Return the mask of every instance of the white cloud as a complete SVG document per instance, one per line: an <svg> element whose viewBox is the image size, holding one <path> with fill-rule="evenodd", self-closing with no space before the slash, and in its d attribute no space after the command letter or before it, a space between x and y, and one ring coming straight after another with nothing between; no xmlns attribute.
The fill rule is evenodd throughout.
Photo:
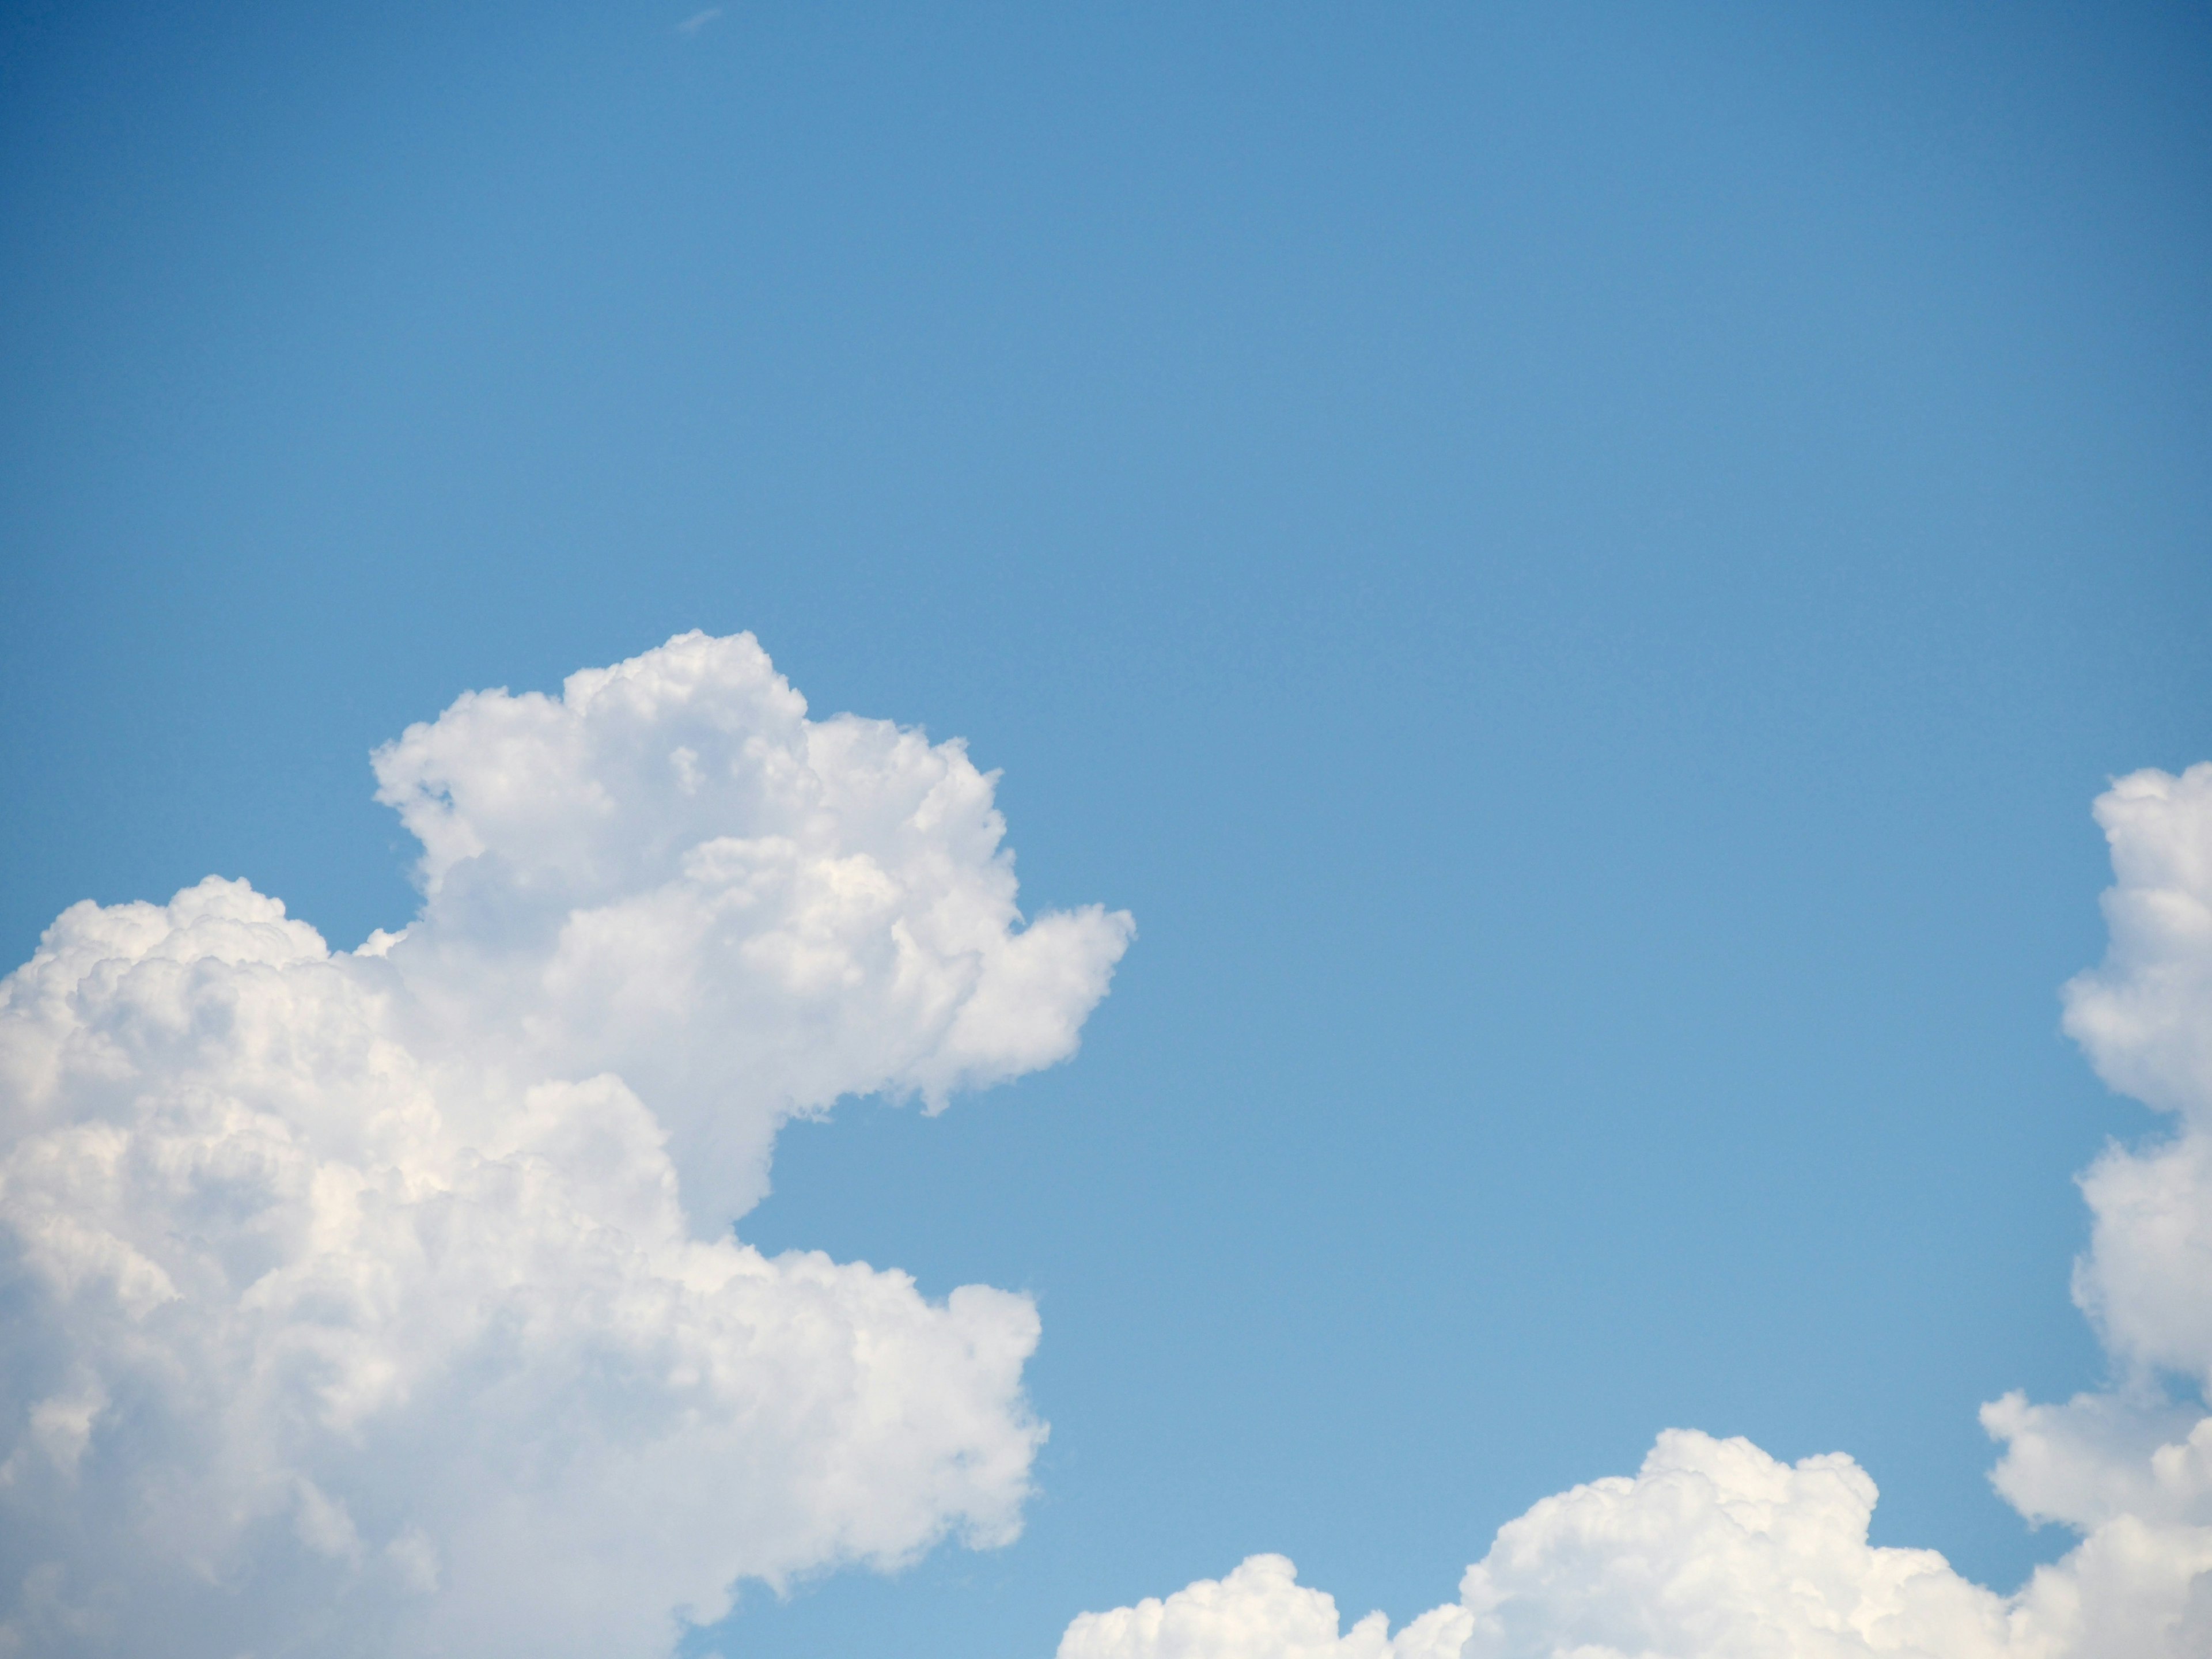
<svg viewBox="0 0 2212 1659"><path fill-rule="evenodd" d="M2197 764L2179 777L2148 770L2119 781L2096 805L2111 846L2118 883L2103 896L2112 940L2106 963L2066 987L2066 1024L2110 1085L2179 1116L2181 1132L2172 1140L2142 1150L2112 1147L2081 1179L2094 1218L2092 1249L2075 1273L2075 1295L2117 1360L2133 1375L2161 1369L2185 1373L2200 1389L2212 1389L2212 763Z"/></svg>
<svg viewBox="0 0 2212 1659"><path fill-rule="evenodd" d="M1131 933L1127 918L1092 908L1022 925L991 785L957 746L851 716L815 722L753 641L689 636L545 696L477 693L378 753L380 793L424 842L422 912L404 933L342 953L246 884L210 879L164 905L73 906L0 990L0 1230L10 1261L0 1389L0 1653L664 1654L684 1616L717 1617L734 1579L908 1558L949 1533L988 1545L1014 1535L1041 1430L1020 1390L1038 1321L1027 1298L974 1285L932 1304L902 1274L802 1253L764 1260L725 1225L762 1194L776 1127L853 1092L945 1098L1064 1058Z"/></svg>
<svg viewBox="0 0 2212 1659"><path fill-rule="evenodd" d="M1334 1601L1295 1583L1290 1563L1268 1555L1165 1599L1074 1620L1060 1659L2203 1659L2212 1651L2212 763L2175 777L2152 770L2120 780L2097 804L2118 880L2104 902L2112 935L2107 962L2066 988L2067 1026L2110 1084L2180 1118L2176 1136L2142 1148L2111 1147L2081 1179L2094 1215L2093 1247L2076 1268L2074 1296L2102 1335L2119 1375L2114 1391L2042 1407L2014 1393L1983 1408L1982 1422L2006 1449L1992 1479L2026 1517L2072 1527L2082 1541L2009 1596L1968 1583L1934 1552L1869 1546L1875 1483L1841 1454L1783 1465L1749 1443L1677 1430L1662 1434L1638 1475L1600 1480L1542 1501L1506 1526L1462 1581L1460 1601L1423 1616L1391 1644L1378 1613L1340 1636ZM2176 1401L2165 1383L2178 1376L2196 1398Z"/></svg>
<svg viewBox="0 0 2212 1659"><path fill-rule="evenodd" d="M2117 1090L2183 1116L2191 1127L2212 1128L2212 763L2202 763L2177 776L2150 769L2119 780L2095 803L2095 817L2107 835L2118 881L2101 900L2112 938L2106 963L2066 987L2067 1029L2085 1048L2100 1075Z"/></svg>
<svg viewBox="0 0 2212 1659"><path fill-rule="evenodd" d="M781 1121L855 1092L916 1096L935 1109L957 1089L980 1088L1066 1057L1130 935L1129 918L1092 907L1019 926L1015 879L992 788L957 741L933 745L919 732L844 714L818 723L749 636L715 641L694 634L617 667L572 675L561 697L472 693L376 754L380 793L422 843L423 913L382 959L404 984L411 1042L528 1078L617 1073L648 1101L665 1129L693 1222L708 1237L764 1193L770 1145Z"/></svg>
<svg viewBox="0 0 2212 1659"><path fill-rule="evenodd" d="M1164 1600L1150 1597L1134 1607L1079 1616L1066 1633L1058 1650L1059 1659L1218 1659L1218 1656L1266 1655L1271 1659L1451 1659L1460 1652L1474 1622L1459 1607L1437 1608L1392 1639L1383 1613L1370 1613L1343 1633L1336 1605L1329 1595L1296 1583L1294 1565L1279 1554L1250 1557L1222 1581L1200 1581Z"/></svg>

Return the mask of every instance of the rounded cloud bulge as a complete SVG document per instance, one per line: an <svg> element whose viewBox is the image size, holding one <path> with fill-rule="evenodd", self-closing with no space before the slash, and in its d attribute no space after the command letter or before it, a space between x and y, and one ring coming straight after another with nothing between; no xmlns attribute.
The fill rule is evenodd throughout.
<svg viewBox="0 0 2212 1659"><path fill-rule="evenodd" d="M1287 1559L1255 1555L1222 1579L1072 1621L1058 1659L2203 1659L2212 1653L2212 763L2178 775L2148 770L2117 781L2095 806L2112 847L2116 882L2103 900L2112 938L2106 962L2065 987L2066 1024L2108 1084L2177 1116L2176 1132L2144 1147L2112 1146L2081 1179L2093 1217L2092 1246L2075 1267L2073 1296L2099 1333L2114 1368L2112 1390L2043 1406L2015 1392L1982 1407L1982 1424L2005 1449L1992 1480L2026 1519L2066 1525L2081 1541L2008 1595L1970 1583L1932 1550L1873 1547L1868 1536L1877 1491L1868 1474L1841 1453L1784 1464L1747 1442L1674 1429L1662 1434L1637 1474L1597 1480L1543 1500L1506 1525L1461 1581L1459 1597L1392 1634L1380 1613L1343 1629L1332 1598L1298 1583Z"/></svg>
<svg viewBox="0 0 2212 1659"><path fill-rule="evenodd" d="M689 635L544 695L474 692L376 753L378 792L422 842L420 913L406 929L343 952L246 883L210 878L163 904L74 905L0 988L0 1237L8 1276L0 1408L0 1654L653 1656L726 1609L735 1581L906 1559L949 1534L982 1546L1015 1536L1042 1428L1021 1388L1039 1323L1028 1297L973 1285L933 1303L904 1274L801 1252L766 1259L727 1227L763 1194L777 1127L854 1093L916 1098L927 1107L1066 1058L1133 932L1128 915L1093 908L1023 920L993 785L957 744L849 714L817 721L752 638Z"/></svg>
<svg viewBox="0 0 2212 1659"><path fill-rule="evenodd" d="M615 667L571 675L561 696L475 692L376 752L378 793L422 842L422 913L386 953L427 1045L531 1076L616 1073L646 1097L664 1127L695 1225L709 1237L764 1194L770 1145L780 1123L856 1092L917 1096L936 1109L957 1089L984 1087L1066 1058L1133 931L1129 916L1095 906L1022 924L992 777L976 770L958 740L933 745L921 732L844 714L817 723L750 635L718 641L694 632Z"/></svg>

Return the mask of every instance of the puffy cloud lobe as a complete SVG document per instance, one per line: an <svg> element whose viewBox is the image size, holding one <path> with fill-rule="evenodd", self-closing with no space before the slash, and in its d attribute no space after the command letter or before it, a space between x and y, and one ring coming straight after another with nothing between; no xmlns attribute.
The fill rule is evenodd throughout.
<svg viewBox="0 0 2212 1659"><path fill-rule="evenodd" d="M2100 1075L2117 1090L2181 1116L2191 1128L2212 1128L2212 763L2200 763L2177 776L2150 769L2118 780L2095 805L2095 815L2111 845L2117 882L2101 901L2111 936L2106 962L2066 987L2067 1030L2084 1048Z"/></svg>
<svg viewBox="0 0 2212 1659"><path fill-rule="evenodd" d="M1877 1494L1873 1481L1846 1455L1830 1455L1786 1466L1746 1441L1672 1430L1662 1435L1637 1477L1605 1479L1544 1500L1501 1529L1489 1554L1468 1571L1461 1594L1475 1622L1468 1658L1572 1652L1583 1659L1851 1659L1875 1654L1918 1659L1966 1659L2006 1651L2007 1613L1998 1596L1960 1580L1934 1552L1869 1547L1866 1534Z"/></svg>
<svg viewBox="0 0 2212 1659"><path fill-rule="evenodd" d="M2075 1271L2075 1292L2122 1371L2118 1390L2042 1407L2015 1393L1983 1407L1983 1424L2007 1448L1992 1479L2025 1516L2072 1527L2082 1541L2009 1596L1970 1583L1936 1553L1869 1545L1875 1485L1850 1458L1835 1454L1784 1466L1747 1442L1668 1431L1635 1477L1602 1480L1544 1500L1506 1526L1462 1582L1460 1602L1423 1616L1403 1634L1465 1629L1455 1659L2198 1659L2212 1651L2212 1423L2200 1398L2212 1384L2212 763L2177 776L2150 771L2120 780L2097 804L2118 880L2104 901L2112 934L2107 962L2066 988L2067 1025L2110 1084L2180 1116L2179 1134L2142 1149L2110 1148L2081 1182L2094 1214L2093 1246ZM1083 1615L1070 1627L1060 1659L1286 1659L1290 1655L1394 1656L1376 1613L1340 1638L1329 1598L1298 1586L1281 1558L1256 1556L1224 1580L1114 1613ZM2200 1397L2177 1403L2159 1380L2178 1372Z"/></svg>
<svg viewBox="0 0 2212 1659"><path fill-rule="evenodd" d="M653 1104L696 1223L709 1233L759 1199L777 1126L853 1092L916 1096L938 1109L955 1090L984 1086L1066 1058L1132 933L1128 916L1091 907L1018 927L1015 879L992 788L958 744L847 714L816 723L750 636L716 641L694 633L629 662L569 677L562 696L473 693L376 754L380 794L422 842L423 912L391 950L431 1047L467 1051L526 1076L616 1072Z"/></svg>
<svg viewBox="0 0 2212 1659"><path fill-rule="evenodd" d="M2212 1419L2154 1395L2083 1395L2062 1406L2032 1405L2017 1390L1981 1408L1982 1424L2007 1449L1993 1478L2002 1494L2027 1518L2089 1531L2124 1516L2158 1524L2212 1525Z"/></svg>
<svg viewBox="0 0 2212 1659"><path fill-rule="evenodd" d="M1459 1607L1437 1608L1391 1639L1384 1613L1371 1613L1343 1633L1335 1602L1327 1593L1297 1584L1292 1563L1278 1554L1251 1556L1222 1581L1200 1581L1164 1600L1150 1597L1134 1607L1081 1615L1072 1624L1058 1648L1058 1659L1220 1659L1221 1656L1267 1655L1272 1659L1455 1659L1471 1629L1472 1618Z"/></svg>
<svg viewBox="0 0 2212 1659"><path fill-rule="evenodd" d="M2212 1536L2199 1529L2159 1529L2130 1516L2097 1531L2057 1565L2040 1569L2017 1595L2002 1597L1958 1576L1935 1551L1870 1547L1866 1534L1877 1495L1874 1482L1849 1457L1833 1453L1785 1466L1747 1442L1672 1430L1662 1435L1637 1476L1600 1480L1544 1500L1500 1530L1491 1551L1462 1581L1462 1601L1475 1620L1463 1659L2183 1659L2208 1650L2212 1600L2194 1587L2212 1568Z"/></svg>
<svg viewBox="0 0 2212 1659"><path fill-rule="evenodd" d="M378 756L383 790L424 838L424 910L405 933L344 954L245 884L210 879L165 905L73 906L0 990L0 1236L9 1264L0 1389L0 1653L616 1655L667 1652L684 1617L719 1617L737 1577L775 1581L842 1560L896 1564L950 1533L981 1545L1013 1536L1039 1440L1019 1380L1039 1328L1027 1298L976 1285L932 1304L902 1274L804 1253L766 1260L696 1211L695 1184L726 1212L759 1193L776 1123L856 1090L945 1096L1065 1055L1128 934L1127 919L1088 911L1021 927L989 785L957 747L850 718L814 724L751 641L688 637L544 698L477 695Z"/></svg>
<svg viewBox="0 0 2212 1659"><path fill-rule="evenodd" d="M2066 1024L2111 1086L2180 1116L2180 1133L2148 1149L2111 1148L2081 1179L2094 1218L2092 1249L2077 1270L2074 1292L2117 1359L2135 1371L2171 1370L2188 1374L2200 1389L2212 1387L2212 763L2197 764L2179 777L2148 771L2119 781L2096 805L2119 879L2103 898L2112 939L2106 963L2066 987Z"/></svg>

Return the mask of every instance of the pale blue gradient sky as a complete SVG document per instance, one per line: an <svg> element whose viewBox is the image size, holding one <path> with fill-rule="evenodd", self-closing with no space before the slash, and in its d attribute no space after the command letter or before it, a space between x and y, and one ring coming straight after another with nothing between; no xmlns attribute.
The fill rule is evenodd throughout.
<svg viewBox="0 0 2212 1659"><path fill-rule="evenodd" d="M715 1642L732 1656L1046 1655L1065 1620L1279 1549L1354 1612L1434 1606L1500 1522L1571 1482L1630 1469L1662 1425L1747 1433L1779 1455L1847 1449L1883 1486L1878 1540L1930 1546L2002 1587L2057 1550L1989 1494L1976 1405L2011 1387L2048 1400L2100 1380L2065 1276L2086 1228L2070 1173L2148 1115L2106 1096L2056 1031L2056 986L2100 953L2104 856L2087 807L2107 774L2212 757L2212 23L2185 8L805 8L626 4L374 9L15 7L0 29L0 862L9 962L71 900L161 896L210 872L248 877L344 945L410 911L398 824L371 800L366 751L471 686L543 687L690 628L751 629L811 701L964 735L1001 786L1030 908L1097 899L1135 911L1142 934L1073 1065L922 1118L865 1103L789 1133L749 1238L1035 1291L1046 1323L1031 1389L1054 1430L1024 1540L745 1603Z"/></svg>

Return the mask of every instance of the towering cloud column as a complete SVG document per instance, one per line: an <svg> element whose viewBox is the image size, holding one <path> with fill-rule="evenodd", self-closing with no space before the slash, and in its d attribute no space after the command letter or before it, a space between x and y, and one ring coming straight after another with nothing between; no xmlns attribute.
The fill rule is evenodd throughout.
<svg viewBox="0 0 2212 1659"><path fill-rule="evenodd" d="M1634 1476L1599 1480L1544 1500L1506 1526L1462 1581L1460 1601L1425 1615L1393 1638L1378 1613L1343 1632L1332 1599L1299 1583L1282 1557L1255 1556L1231 1574L1132 1607L1076 1618L1059 1646L1061 1659L2203 1659L2212 1648L2212 763L2176 776L2149 770L2121 780L2096 804L2118 879L2104 900L2112 940L2106 963L2067 987L2067 1024L2107 1083L2179 1118L2177 1133L2144 1149L2111 1148L2081 1179L2094 1218L2092 1249L2075 1270L2075 1296L2112 1357L2117 1388L2057 1406L2033 1406L2017 1394L1983 1407L1982 1421L2007 1448L1993 1478L2024 1516L2072 1527L2082 1541L2008 1597L1966 1582L1936 1552L1870 1547L1875 1483L1840 1453L1783 1465L1747 1442L1668 1431Z"/></svg>
<svg viewBox="0 0 2212 1659"><path fill-rule="evenodd" d="M900 1273L744 1247L727 1225L763 1194L777 1127L852 1093L915 1097L926 1107L1068 1056L1132 933L1128 917L1093 908L1022 921L992 787L957 744L848 715L817 723L753 641L690 635L544 696L473 693L375 757L381 795L422 842L421 914L406 930L343 953L244 883L210 879L164 905L73 906L0 990L0 1654L653 1656L669 1652L684 1620L719 1617L737 1579L907 1559L950 1533L985 1546L1015 1535L1041 1428L1020 1388L1038 1322L1027 1297L975 1285L932 1304Z"/></svg>

